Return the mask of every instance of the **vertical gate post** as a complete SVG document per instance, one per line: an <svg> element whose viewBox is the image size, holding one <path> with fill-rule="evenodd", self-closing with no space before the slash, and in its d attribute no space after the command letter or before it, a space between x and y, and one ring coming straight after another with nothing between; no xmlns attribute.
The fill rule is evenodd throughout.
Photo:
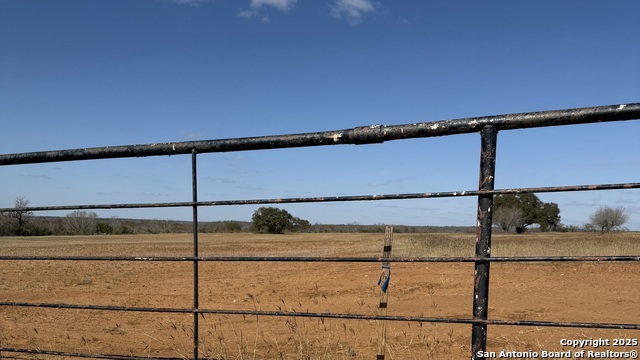
<svg viewBox="0 0 640 360"><path fill-rule="evenodd" d="M390 261L386 261L382 263L382 272L378 282L380 287L379 310L379 315L383 316L387 316L388 290L387 292L390 279ZM386 320L379 320L378 323L379 328L378 347L376 360L385 360L386 344ZM385 234L382 257L387 259L391 258L393 237L393 227L387 225L385 232Z"/></svg>
<svg viewBox="0 0 640 360"><path fill-rule="evenodd" d="M497 136L497 129L490 125L483 128L481 132L481 152L479 190L494 190L495 163ZM486 258L490 256L491 236L493 195L482 195L478 195L477 231L475 256L479 258ZM490 262L481 260L475 262L474 281L473 320L487 320L488 312L489 278ZM472 351L471 358L475 360L479 351L486 352L487 327L486 323L473 323L472 328Z"/></svg>
<svg viewBox="0 0 640 360"><path fill-rule="evenodd" d="M198 247L198 216L197 195L197 173L196 169L197 161L196 156L197 152L195 148L192 151L192 191L193 211L193 251L194 255L193 270L193 309L196 310L199 308L199 301L198 268L198 258L199 254ZM198 313L194 311L193 316L193 329L194 343L193 356L194 360L197 360L199 356L199 324Z"/></svg>

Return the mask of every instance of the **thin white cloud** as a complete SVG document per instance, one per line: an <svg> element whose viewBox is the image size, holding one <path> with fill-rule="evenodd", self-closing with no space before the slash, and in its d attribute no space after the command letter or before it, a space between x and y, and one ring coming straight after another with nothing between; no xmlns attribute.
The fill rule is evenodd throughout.
<svg viewBox="0 0 640 360"><path fill-rule="evenodd" d="M359 22L366 15L375 11L375 5L369 0L335 0L335 1L331 8L331 13L333 17L340 18L345 18L355 23Z"/></svg>
<svg viewBox="0 0 640 360"><path fill-rule="evenodd" d="M217 178L211 177L206 177L206 179L211 181L214 182L226 184L235 184L238 182L234 179L225 177L215 177Z"/></svg>
<svg viewBox="0 0 640 360"><path fill-rule="evenodd" d="M170 195L168 194L156 192L143 192L142 195L153 197L166 197Z"/></svg>
<svg viewBox="0 0 640 360"><path fill-rule="evenodd" d="M269 23L270 22L270 18L266 15L260 13L259 11L255 10L248 10L240 9L237 16L242 17L250 20L258 18L261 22L265 23Z"/></svg>
<svg viewBox="0 0 640 360"><path fill-rule="evenodd" d="M237 189L241 190L258 191L262 191L266 190L262 187L246 186L236 186Z"/></svg>
<svg viewBox="0 0 640 360"><path fill-rule="evenodd" d="M624 198L620 198L616 200L616 203L619 204L639 205L640 205L640 198L635 199L631 197L626 197Z"/></svg>
<svg viewBox="0 0 640 360"><path fill-rule="evenodd" d="M597 202L590 202L579 200L576 200L572 201L564 203L566 206L577 207L581 207L579 208L586 207L595 207L599 205L599 203Z"/></svg>
<svg viewBox="0 0 640 360"><path fill-rule="evenodd" d="M392 178L394 179L389 179L379 182L375 182L367 183L366 186L371 187L376 187L387 186L396 184L401 183L407 180L410 180L407 178Z"/></svg>
<svg viewBox="0 0 640 360"><path fill-rule="evenodd" d="M240 9L237 16L243 17L249 19L259 19L261 22L266 23L270 22L269 16L264 13L265 9L274 8L284 13L289 12L293 7L298 0L251 0L249 9Z"/></svg>
<svg viewBox="0 0 640 360"><path fill-rule="evenodd" d="M286 12L290 11L293 6L297 0L251 0L251 8L258 9L264 6L269 6L274 7L279 10L286 13Z"/></svg>
<svg viewBox="0 0 640 360"><path fill-rule="evenodd" d="M226 160L228 160L233 162L238 161L242 161L246 160L246 157L244 155L236 154L230 154L222 157Z"/></svg>
<svg viewBox="0 0 640 360"><path fill-rule="evenodd" d="M202 132L192 131L182 131L181 134L182 137L191 140L197 139L201 139L203 138L203 134Z"/></svg>
<svg viewBox="0 0 640 360"><path fill-rule="evenodd" d="M205 1L203 0L173 0L173 2L180 5L199 6Z"/></svg>
<svg viewBox="0 0 640 360"><path fill-rule="evenodd" d="M20 174L17 176L30 178L37 179L49 180L53 179L52 177L47 175L41 174Z"/></svg>

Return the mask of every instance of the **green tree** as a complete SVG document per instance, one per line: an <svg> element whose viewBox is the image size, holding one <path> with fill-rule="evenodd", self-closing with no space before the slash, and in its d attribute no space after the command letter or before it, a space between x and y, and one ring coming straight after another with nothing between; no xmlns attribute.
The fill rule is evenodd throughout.
<svg viewBox="0 0 640 360"><path fill-rule="evenodd" d="M243 231L242 230L242 226L239 222L235 221L229 221L224 223L224 231L227 232L235 233Z"/></svg>
<svg viewBox="0 0 640 360"><path fill-rule="evenodd" d="M551 203L543 203L539 211L538 216L537 222L539 225L541 231L556 231L560 225L560 211L558 205L555 203L549 202Z"/></svg>
<svg viewBox="0 0 640 360"><path fill-rule="evenodd" d="M110 224L102 222L100 222L96 224L96 233L101 234L111 234L114 232L113 228Z"/></svg>
<svg viewBox="0 0 640 360"><path fill-rule="evenodd" d="M292 216L288 211L272 207L261 207L255 211L252 217L252 224L254 231L275 234L280 234L285 232L285 230L294 231L301 231L310 226L308 221L298 218Z"/></svg>
<svg viewBox="0 0 640 360"><path fill-rule="evenodd" d="M296 217L294 217L291 223L291 229L292 231L301 232L306 232L311 228L311 224L309 221Z"/></svg>
<svg viewBox="0 0 640 360"><path fill-rule="evenodd" d="M539 224L541 231L555 230L560 225L560 211L558 205L551 202L547 203L543 202L533 193L524 193L522 194L501 194L495 197L493 206L494 210L494 222L507 231L513 227L517 233L524 233L527 227L533 224ZM514 211L518 216L513 216Z"/></svg>

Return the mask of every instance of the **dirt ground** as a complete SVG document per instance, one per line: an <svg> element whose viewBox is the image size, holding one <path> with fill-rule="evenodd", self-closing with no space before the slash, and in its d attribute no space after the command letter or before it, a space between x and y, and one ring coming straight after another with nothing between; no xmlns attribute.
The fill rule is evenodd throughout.
<svg viewBox="0 0 640 360"><path fill-rule="evenodd" d="M199 308L340 313L378 315L380 263L200 262L199 267ZM640 323L640 264L636 262L616 263L492 263L490 276L489 319L579 322ZM193 262L27 261L5 260L0 262L0 302L60 303L191 309L193 305ZM191 314L130 312L1 306L0 311L0 347L105 354L184 358L193 356L193 319ZM205 315L199 319L200 357L213 359L375 359L379 327L377 321L309 318L280 316ZM392 263L387 315L471 318L473 291L473 263ZM295 235L201 234L199 255L269 256L381 256L384 234L303 234ZM0 255L177 256L193 255L191 235L164 235L149 235L27 238L0 238ZM390 321L386 325L386 359L466 359L470 358L471 326L463 324L439 324ZM561 344L561 339L639 339L640 331L549 327L488 325L488 351L557 352L570 350L605 351L628 351L640 349L637 345L574 348ZM413 234L396 234L394 241L395 255L421 256L411 242ZM1 358L28 358L32 355L2 351ZM33 355L34 358L64 358L59 356Z"/></svg>

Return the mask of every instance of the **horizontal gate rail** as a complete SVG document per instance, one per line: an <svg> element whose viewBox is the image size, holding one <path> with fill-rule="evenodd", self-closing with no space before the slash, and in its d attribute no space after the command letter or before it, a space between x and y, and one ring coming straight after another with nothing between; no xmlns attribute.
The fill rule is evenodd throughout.
<svg viewBox="0 0 640 360"><path fill-rule="evenodd" d="M589 328L612 329L640 330L640 324L612 323L570 322L537 321L519 320L480 319L464 318L446 318L415 316L374 315L358 314L330 313L274 311L250 310L204 309L170 308L137 307L117 306L84 305L74 304L40 303L10 302L0 302L1 306L31 307L65 309L84 310L107 311L140 312L163 313L181 313L227 315L248 315L288 317L300 317L334 319L367 320L382 320L427 323L445 323L520 326L539 326L562 327Z"/></svg>
<svg viewBox="0 0 640 360"><path fill-rule="evenodd" d="M0 166L7 165L113 158L123 158L186 154L191 154L194 149L199 154L205 153L256 150L349 144L369 144L401 139L433 137L459 134L478 133L486 126L494 126L498 131L564 125L571 125L640 119L640 103L625 104L547 111L478 117L390 126L376 125L322 132L215 140L103 147L0 155Z"/></svg>
<svg viewBox="0 0 640 360"><path fill-rule="evenodd" d="M198 261L205 262L209 261L218 262L331 262L354 263L376 263L385 262L408 263L422 263L426 262L441 263L459 263L483 261L492 262L603 262L640 261L640 256L558 256L538 257L534 256L520 257L492 257L488 258L478 257L395 257L391 258L375 257L366 258L362 257L281 257L232 256L170 257L138 257L116 256L23 256L1 255L0 260L39 261L117 261L150 262L189 262Z"/></svg>
<svg viewBox="0 0 640 360"><path fill-rule="evenodd" d="M12 208L0 208L0 212L6 212L19 210L26 211L49 211L72 210L105 209L143 208L176 207L250 205L271 204L300 203L331 202L366 201L397 200L437 198L508 194L562 192L608 190L635 189L640 188L640 183L624 183L619 184L578 185L572 186L538 187L503 189L478 191L480 190L470 190L447 192L414 193L396 194L317 197L310 197L270 199L226 200L213 201L150 203L126 204L103 204L81 205L49 206L25 207L20 209Z"/></svg>
<svg viewBox="0 0 640 360"><path fill-rule="evenodd" d="M149 357L132 356L128 355L106 354L92 354L68 352L61 351L41 350L22 349L4 348L0 348L0 351L25 354L59 356L83 358L100 359L125 360L149 360ZM181 357L155 357L152 359L163 360L185 360ZM11 357L5 357L9 359L16 358L15 356Z"/></svg>
<svg viewBox="0 0 640 360"><path fill-rule="evenodd" d="M238 315L323 318L334 319L407 321L411 322L467 324L472 326L471 358L475 360L477 352L486 350L486 325L531 326L639 330L640 324L506 320L487 318L488 303L489 269L491 263L556 262L640 262L640 256L551 256L493 257L489 255L492 224L491 208L494 195L507 194L640 189L640 182L499 189L493 189L497 135L498 131L556 126L632 120L640 120L640 103L625 104L467 118L398 125L373 125L333 131L227 139L102 147L9 154L0 154L0 166L86 160L192 154L192 201L147 203L87 204L17 208L0 208L0 212L183 207L193 207L193 256L42 256L0 255L0 261L92 261L145 262L193 262L193 308L143 307L0 301L0 307L48 308L77 310L191 314L193 318L193 359L199 359L198 317L208 315ZM382 257L200 256L198 249L198 207L215 206L396 200L464 197L473 196L478 198L478 219L475 257ZM425 138L468 133L481 133L481 175L478 189L461 191L285 198L275 199L197 200L196 154L334 145L359 145L414 138ZM198 266L199 262L291 262L380 263L384 262L407 263L473 263L475 267L473 316L469 318L444 318L432 317L274 311L209 309L199 308ZM147 357L112 354L92 354L36 349L17 349L0 342L0 358L16 358L11 354L23 354L123 360L141 360ZM161 360L176 360L171 357L154 357Z"/></svg>

